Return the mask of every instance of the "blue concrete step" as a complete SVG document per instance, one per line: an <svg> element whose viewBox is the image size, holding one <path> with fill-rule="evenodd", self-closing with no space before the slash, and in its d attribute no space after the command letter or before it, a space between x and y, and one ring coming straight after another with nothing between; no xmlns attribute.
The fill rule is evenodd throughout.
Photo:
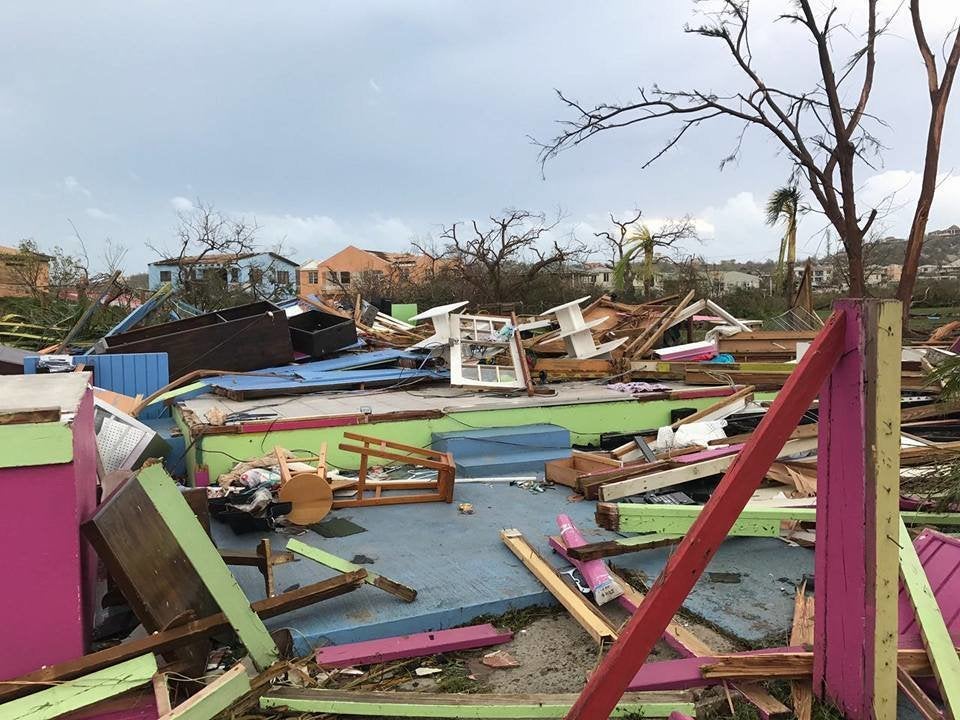
<svg viewBox="0 0 960 720"><path fill-rule="evenodd" d="M522 475L530 475L543 472L545 461L569 457L571 450L570 435L567 429L552 424L537 424L523 426L490 428L433 433L431 447L436 450L451 453L456 464L458 477L484 477Z"/></svg>

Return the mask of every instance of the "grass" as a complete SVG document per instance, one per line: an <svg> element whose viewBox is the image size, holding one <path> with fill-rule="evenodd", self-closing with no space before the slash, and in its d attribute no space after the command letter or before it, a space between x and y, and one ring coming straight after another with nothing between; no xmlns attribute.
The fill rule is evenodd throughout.
<svg viewBox="0 0 960 720"><path fill-rule="evenodd" d="M513 608L500 615L482 615L472 619L467 625L489 623L499 628L505 628L515 633L530 626L537 620L558 615L561 611L560 606L544 606L539 605L520 608Z"/></svg>

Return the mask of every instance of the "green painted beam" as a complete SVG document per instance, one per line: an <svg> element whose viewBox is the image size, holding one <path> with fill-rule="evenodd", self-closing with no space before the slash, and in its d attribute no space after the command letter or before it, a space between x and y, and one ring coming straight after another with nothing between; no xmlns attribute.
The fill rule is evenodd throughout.
<svg viewBox="0 0 960 720"><path fill-rule="evenodd" d="M399 597L407 602L411 602L416 599L417 591L402 584L325 551L293 538L287 541L286 550L299 554L325 566L343 573L366 570L365 582L387 592Z"/></svg>
<svg viewBox="0 0 960 720"><path fill-rule="evenodd" d="M617 503L618 523L617 531L626 532L672 534L685 534L698 516L702 506L692 505L670 505ZM816 508L752 508L748 505L741 513L730 532L733 536L779 536L781 521L794 521L812 523L816 522ZM900 513L907 524L960 525L960 513L930 513L913 511Z"/></svg>
<svg viewBox="0 0 960 720"><path fill-rule="evenodd" d="M493 719L506 720L514 719L563 718L577 698L577 694L557 695L518 695L514 696L494 695L447 695L411 693L328 691L313 690L273 691L260 698L260 708L271 709L285 708L294 713L352 715L376 717L451 718ZM629 693L626 699L621 701L609 717L666 718L672 711L695 716L695 705L689 702L646 702L629 700Z"/></svg>
<svg viewBox="0 0 960 720"><path fill-rule="evenodd" d="M241 697L251 691L251 680L243 664L239 663L179 705L173 708L171 712L163 716L163 720L209 720L229 707Z"/></svg>
<svg viewBox="0 0 960 720"><path fill-rule="evenodd" d="M33 466L70 463L73 459L73 435L71 426L58 422L0 425L0 468Z"/></svg>
<svg viewBox="0 0 960 720"><path fill-rule="evenodd" d="M140 470L136 478L175 538L178 544L193 566L211 595L218 604L259 669L265 669L279 658L279 651L262 621L250 607L250 603L197 518L170 477L159 464Z"/></svg>
<svg viewBox="0 0 960 720"><path fill-rule="evenodd" d="M75 679L57 684L29 695L0 705L0 720L48 720L92 705L148 683L157 671L156 657L152 654L147 654Z"/></svg>
<svg viewBox="0 0 960 720"><path fill-rule="evenodd" d="M903 519L901 519L899 534L900 573L916 615L921 634L936 677L939 689L946 706L948 718L960 718L960 660L930 584Z"/></svg>

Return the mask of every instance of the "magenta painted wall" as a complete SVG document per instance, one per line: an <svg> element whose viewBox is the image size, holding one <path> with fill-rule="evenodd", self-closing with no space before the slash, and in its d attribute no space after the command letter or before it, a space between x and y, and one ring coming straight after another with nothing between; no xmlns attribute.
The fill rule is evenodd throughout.
<svg viewBox="0 0 960 720"><path fill-rule="evenodd" d="M0 546L6 548L0 568L4 586L0 599L0 679L10 679L30 672L44 665L63 661L85 653L93 608L96 562L92 547L81 539L79 526L96 508L96 450L94 430L92 392L87 389L73 423L74 461L66 464L0 469L0 493L5 509L0 528Z"/></svg>

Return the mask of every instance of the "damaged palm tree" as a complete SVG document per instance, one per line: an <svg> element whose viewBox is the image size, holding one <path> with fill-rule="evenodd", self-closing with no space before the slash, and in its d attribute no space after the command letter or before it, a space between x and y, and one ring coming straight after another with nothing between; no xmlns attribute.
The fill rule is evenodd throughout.
<svg viewBox="0 0 960 720"><path fill-rule="evenodd" d="M788 185L775 190L769 198L766 208L766 220L768 225L775 226L782 222L786 228L781 241L778 262L774 282L781 284L788 307L793 299L795 280L796 246L798 217L801 211L800 206L801 196L797 185Z"/></svg>

